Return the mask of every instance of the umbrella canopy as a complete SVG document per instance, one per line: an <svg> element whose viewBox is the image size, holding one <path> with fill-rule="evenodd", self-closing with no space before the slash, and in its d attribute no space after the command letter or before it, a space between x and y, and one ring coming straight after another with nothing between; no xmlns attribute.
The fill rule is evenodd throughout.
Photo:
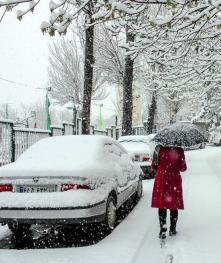
<svg viewBox="0 0 221 263"><path fill-rule="evenodd" d="M156 143L165 146L173 146L184 147L188 147L199 144L203 142L206 142L207 140L203 133L196 125L189 123L175 123L173 124L168 126L164 128L156 134L156 135L152 140Z"/></svg>

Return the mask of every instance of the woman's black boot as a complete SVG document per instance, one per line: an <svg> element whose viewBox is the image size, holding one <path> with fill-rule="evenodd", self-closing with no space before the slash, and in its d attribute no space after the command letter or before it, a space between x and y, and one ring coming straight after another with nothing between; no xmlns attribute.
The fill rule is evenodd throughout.
<svg viewBox="0 0 221 263"><path fill-rule="evenodd" d="M173 236L177 234L176 227L177 222L178 218L178 210L176 209L172 210L170 212L170 225L169 236Z"/></svg>
<svg viewBox="0 0 221 263"><path fill-rule="evenodd" d="M160 229L159 238L163 239L166 238L166 233L167 229L166 224L166 219L167 213L166 209L159 209L158 211L159 217Z"/></svg>
<svg viewBox="0 0 221 263"><path fill-rule="evenodd" d="M166 237L167 228L165 227L163 227L160 229L159 238L163 239L167 238Z"/></svg>

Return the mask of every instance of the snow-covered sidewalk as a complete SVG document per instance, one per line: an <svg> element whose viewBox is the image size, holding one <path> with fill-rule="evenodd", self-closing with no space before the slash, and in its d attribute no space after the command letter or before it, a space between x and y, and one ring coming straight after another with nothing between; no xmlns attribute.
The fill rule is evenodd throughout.
<svg viewBox="0 0 221 263"><path fill-rule="evenodd" d="M221 232L220 224L221 220L221 148L209 147L203 150L199 150L191 151L186 153L187 158L188 170L187 172L183 173L183 180L185 207L185 210L179 213L178 229L179 233L176 237L168 237L166 241L166 245L164 249L159 249L159 241L156 240L156 223L150 233L143 243L138 256L134 262L135 263L145 262L144 258L148 257L148 261L156 263L161 262L190 263L194 263L198 262L203 263L216 263L221 262L220 240Z"/></svg>
<svg viewBox="0 0 221 263"><path fill-rule="evenodd" d="M157 214L157 209L150 209L150 203L153 180L144 181L144 195L142 199L132 212L126 218L113 232L113 233L97 244L92 246L76 248L17 250L0 250L0 262L3 263L64 263L70 262L87 263L145 263L143 262L159 263L163 262L170 263L172 258L174 263L220 263L221 259L220 241L221 231L220 225L221 219L221 148L213 147L207 147L207 149L191 151L186 153L187 157L188 171L183 174L183 184L184 190L185 210L180 213L178 225L178 235L172 238L168 237L166 241L166 246L161 249L158 237L159 228ZM7 227L0 227L0 238L8 233Z"/></svg>

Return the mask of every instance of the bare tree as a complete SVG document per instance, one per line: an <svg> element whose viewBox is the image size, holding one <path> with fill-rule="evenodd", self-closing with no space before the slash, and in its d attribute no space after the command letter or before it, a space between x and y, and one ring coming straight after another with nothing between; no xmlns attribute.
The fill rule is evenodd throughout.
<svg viewBox="0 0 221 263"><path fill-rule="evenodd" d="M98 72L107 82L111 84L122 85L123 81L124 66L124 62L125 52L120 46L122 44L122 40L118 34L113 34L107 26L103 25L99 25L96 30L95 45L95 55L96 59L94 68L95 72Z"/></svg>
<svg viewBox="0 0 221 263"><path fill-rule="evenodd" d="M61 103L63 104L73 99L76 104L80 104L82 99L82 94L83 90L82 86L83 80L83 76L82 72L83 70L82 59L82 55L79 54L80 51L77 46L75 41L71 40L70 41L62 37L62 39L52 43L54 44L49 46L50 55L49 56L49 67L48 72L49 84L52 88L51 93L53 98L57 99Z"/></svg>
<svg viewBox="0 0 221 263"><path fill-rule="evenodd" d="M63 37L57 41L50 45L49 49L50 53L49 60L49 67L48 71L49 83L52 88L51 94L53 98L57 99L57 101L63 104L71 100L76 104L82 104L83 98L84 72L83 67L84 59L83 46L84 42L74 33L70 39ZM92 97L93 100L100 100L106 98L108 94L107 91L103 85L105 83L105 79L99 75L95 71L93 84Z"/></svg>

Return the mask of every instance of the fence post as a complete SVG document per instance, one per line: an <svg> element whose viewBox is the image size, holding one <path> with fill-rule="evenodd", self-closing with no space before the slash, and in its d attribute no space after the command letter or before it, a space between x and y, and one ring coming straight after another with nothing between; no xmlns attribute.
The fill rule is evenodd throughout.
<svg viewBox="0 0 221 263"><path fill-rule="evenodd" d="M116 130L116 126L112 126L111 129L112 127L112 136L111 137L115 139L119 139L117 137Z"/></svg>
<svg viewBox="0 0 221 263"><path fill-rule="evenodd" d="M50 132L49 136L51 137L54 136L54 127L50 126Z"/></svg>
<svg viewBox="0 0 221 263"><path fill-rule="evenodd" d="M77 118L77 124L76 131L76 135L81 135L82 133L82 119L81 118Z"/></svg>
<svg viewBox="0 0 221 263"><path fill-rule="evenodd" d="M51 127L51 131L50 136L54 136L54 127Z"/></svg>
<svg viewBox="0 0 221 263"><path fill-rule="evenodd" d="M65 123L62 123L63 128L62 129L62 135L65 135Z"/></svg>
<svg viewBox="0 0 221 263"><path fill-rule="evenodd" d="M107 136L112 137L112 129L110 128L106 128L106 132Z"/></svg>
<svg viewBox="0 0 221 263"><path fill-rule="evenodd" d="M122 129L118 127L117 129L116 127L116 138L117 140L120 136L121 138L122 133Z"/></svg>
<svg viewBox="0 0 221 263"><path fill-rule="evenodd" d="M10 141L11 147L11 162L14 162L15 160L15 133L13 127L14 129L14 124L12 123L10 123L11 135L11 143Z"/></svg>
<svg viewBox="0 0 221 263"><path fill-rule="evenodd" d="M75 122L74 122L72 127L73 129L73 135L76 135L76 119L75 117Z"/></svg>
<svg viewBox="0 0 221 263"><path fill-rule="evenodd" d="M90 126L90 135L93 135L94 133L94 126Z"/></svg>

